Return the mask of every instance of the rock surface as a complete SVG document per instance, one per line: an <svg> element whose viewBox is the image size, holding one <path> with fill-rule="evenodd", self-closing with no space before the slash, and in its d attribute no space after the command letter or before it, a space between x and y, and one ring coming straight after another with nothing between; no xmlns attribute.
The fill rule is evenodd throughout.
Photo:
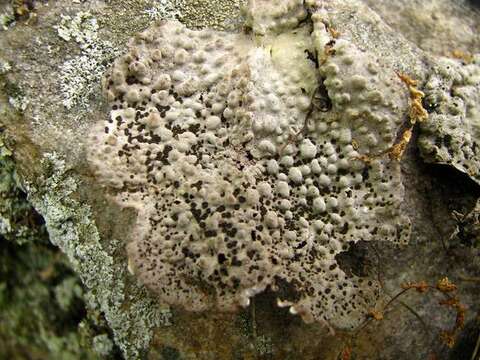
<svg viewBox="0 0 480 360"><path fill-rule="evenodd" d="M0 32L0 93L2 136L11 145L16 171L32 205L44 219L51 241L64 252L84 287L82 294L90 312L101 314L110 331L95 334L90 345L100 356L125 359L336 359L351 350L356 359L424 359L434 353L440 359L470 358L480 329L475 319L479 312L478 202L480 191L475 142L478 141L478 84L477 56L480 15L474 2L432 1L430 7L416 1L397 1L393 10L387 1L279 1L277 9L270 11L268 1L34 1L32 9L1 5L3 32ZM366 188L393 199L384 212L360 216L360 223L373 226L349 238L346 233L328 264L339 268L317 279L308 274L319 267L303 262L287 267L290 274L274 284L273 275L281 275L283 270L265 268L258 288L238 298L240 307L236 312L219 311L216 306L202 312L189 312L176 304L183 302L160 299L127 270L137 225L155 212L145 214L144 206L121 206L123 182L117 182L118 175L130 175L131 169L109 168L106 159L97 159L97 171L92 165L92 153L98 153L100 142L91 144L91 135L109 123L116 93L102 92L101 78L109 70L114 82L115 69L125 57L128 39L136 36L137 44L150 33L135 34L150 27L156 19L179 20L189 29L216 29L225 32L224 41L235 38L233 49L244 41L248 47L239 47L237 56L254 70L245 81L252 90L252 108L231 96L227 99L244 121L236 121L239 141L250 152L260 172L286 184L286 200L294 203L292 214L301 206L302 194L314 194L305 205L312 218L342 228L352 209L383 207L378 199L368 204ZM354 330L333 333L322 323L305 324L300 317L276 306L279 298L289 306L300 301L292 296L292 282L302 288L310 281L324 290L324 282L333 274L375 283L375 298L355 312L355 326L373 316L378 319ZM437 305L443 294L410 291L382 311L391 298L402 290L401 284L424 280L433 285L446 276L457 285L460 301L467 306L465 332L458 331L453 349L448 349L439 335L455 323L455 313ZM408 90L395 73L408 74L424 93L429 119L415 130L403 158L398 162L387 157L408 120ZM314 167L294 162L297 155L312 164L318 158L318 180L326 182L338 170L341 158L360 165L353 173L335 180L335 188L353 186L356 202L336 211L338 204L328 191L315 194ZM273 103L263 108L254 101L263 101L267 87L275 95L281 82L269 76L278 69L297 101L289 107L287 97L268 98ZM222 138L222 116L200 106L200 121L215 137ZM337 325L335 305L324 298L317 317ZM201 98L194 83L179 84L175 91L190 100ZM271 116L265 109L279 108L295 136L281 133L281 115ZM280 201L265 220L270 226L283 222L277 218L286 203ZM396 241L395 227L410 219L411 235ZM255 174L227 168L233 183L242 177L255 184ZM146 117L144 127L161 128L161 110ZM2 234L16 234L15 218L2 220ZM149 81L138 63L128 68L145 86ZM252 120L271 117L280 124L277 136L270 135L269 122ZM447 29L438 36L418 37L422 29ZM342 151L320 148L321 141L344 144ZM195 61L195 56L174 52L175 61ZM128 102L138 102L139 93L125 94ZM263 252L276 253L278 245L263 246ZM157 96L158 104L179 99ZM147 175L138 164L132 167L141 177ZM2 214L15 201L2 202ZM211 62L214 54L207 50L202 56ZM275 241L296 241L287 234ZM212 269L224 260L216 254ZM323 220L313 215L329 209ZM257 47L257 58L246 56ZM302 58L291 43L304 50ZM452 104L460 102L458 111L452 112ZM305 97L297 89L304 82ZM376 220L384 227L373 231ZM451 63L453 71L440 70ZM301 291L303 302L310 290ZM226 57L227 66L237 58ZM99 173L98 164L108 169ZM302 118L311 115L311 124Z"/></svg>

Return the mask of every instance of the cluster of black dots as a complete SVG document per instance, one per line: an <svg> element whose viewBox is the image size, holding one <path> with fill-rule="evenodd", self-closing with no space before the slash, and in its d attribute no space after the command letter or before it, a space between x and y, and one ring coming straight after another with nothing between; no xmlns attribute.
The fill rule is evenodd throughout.
<svg viewBox="0 0 480 360"><path fill-rule="evenodd" d="M248 56L236 50L237 43L245 52L246 35L224 34L208 30L190 31L175 23L166 22L138 36L127 54L117 60L105 78L104 87L111 106L111 115L101 131L94 134L90 159L100 179L115 190L119 204L137 208L138 218L128 249L129 258L136 275L165 302L194 310L216 307L225 311L248 305L250 297L268 288L277 291L282 304L287 304L306 319L325 320L342 327L354 324L374 301L377 287L374 282L346 275L338 266L335 256L359 240L387 239L396 242L402 241L404 228L397 226L399 193L398 166L378 160L368 164L355 159L357 153L348 136L351 123L332 120L317 112L310 113L311 127L289 144L282 144L272 135L255 133L251 128L256 115L253 106L251 71ZM276 148L273 152L257 151L267 142ZM207 56L201 56L208 48L212 52Z"/></svg>

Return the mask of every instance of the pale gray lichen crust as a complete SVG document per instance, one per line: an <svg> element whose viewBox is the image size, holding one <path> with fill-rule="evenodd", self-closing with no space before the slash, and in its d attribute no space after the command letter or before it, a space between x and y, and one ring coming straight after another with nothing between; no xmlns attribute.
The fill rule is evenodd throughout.
<svg viewBox="0 0 480 360"><path fill-rule="evenodd" d="M115 198L121 206L135 208L139 215L128 248L131 270L163 301L197 311L214 307L225 311L248 305L251 297L268 288L278 292L278 303L301 315L306 321L324 321L338 327L353 327L361 321L378 298L378 284L373 280L349 276L338 266L336 255L348 249L352 242L382 240L406 244L409 236L409 220L400 212L403 190L399 164L381 156L366 163L360 160L361 155L382 153L393 144L398 128L406 118L408 94L392 69L383 68L380 60L355 48L347 39L332 41L319 10L313 17L314 34L302 27L255 40L249 34L229 34L211 30L193 31L175 22L163 22L136 36L131 42L128 53L116 60L104 79L104 90L111 107L109 118L92 129L89 159L99 180L116 194ZM307 57L308 51L322 54L327 43L335 51L322 61L319 68ZM319 110L316 100L320 86L324 86L332 103L331 109Z"/></svg>
<svg viewBox="0 0 480 360"><path fill-rule="evenodd" d="M431 112L429 120L421 124L421 132L419 140L419 146L423 156L427 161L432 162L452 165L457 169L467 174L476 182L480 184L480 54L472 56L470 63L464 63L457 59L442 58L435 67L425 87L426 97L425 102L427 107Z"/></svg>
<svg viewBox="0 0 480 360"><path fill-rule="evenodd" d="M100 39L98 34L99 28L96 18L90 13L81 11L74 16L66 15L62 15L61 20L56 29L60 38L68 42L73 41L77 44L80 50L80 54L74 56L63 63L60 70L60 89L63 96L63 105L68 109L78 105L87 106L91 96L97 92L100 79L102 75L113 58L118 56L118 52L110 42L105 40Z"/></svg>

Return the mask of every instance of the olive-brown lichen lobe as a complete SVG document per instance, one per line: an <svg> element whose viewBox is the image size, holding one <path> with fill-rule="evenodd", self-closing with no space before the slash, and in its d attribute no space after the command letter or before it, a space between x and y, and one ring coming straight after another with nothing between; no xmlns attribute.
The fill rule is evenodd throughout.
<svg viewBox="0 0 480 360"><path fill-rule="evenodd" d="M359 154L350 143L356 138L363 152L378 152L392 145L397 125L401 122L406 102L401 91L394 95L400 83L381 75L374 60L356 50L346 41L337 43L335 56L325 62L318 73L304 51L314 46L323 52L325 28L319 16L314 22L316 32L311 39L308 31L285 32L281 35L301 44L278 57L274 50L293 42L274 40L257 47L250 35L221 33L210 30L192 31L175 22L164 22L136 36L127 54L116 61L104 80L104 89L111 106L110 120L92 130L92 147L89 158L101 182L118 192L117 199L122 206L135 208L139 214L128 251L133 272L165 302L198 311L212 307L227 310L248 305L251 297L269 287L274 290L286 283L294 289L295 297L279 299L279 306L290 306L291 312L301 314L305 320L327 321L341 328L357 325L378 294L375 282L347 276L338 266L335 256L357 240L385 240L404 243L408 238L409 223L401 214L399 206L402 194L399 166L386 160L376 160L367 165L358 160ZM311 98L322 76L333 106L330 112L311 111ZM389 101L381 96L384 86L394 96ZM289 59L295 59L299 71L289 71Z"/></svg>

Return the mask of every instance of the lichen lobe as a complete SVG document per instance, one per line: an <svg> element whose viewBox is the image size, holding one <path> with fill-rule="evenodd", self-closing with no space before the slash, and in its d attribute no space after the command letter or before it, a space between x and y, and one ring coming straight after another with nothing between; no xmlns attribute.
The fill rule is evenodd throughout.
<svg viewBox="0 0 480 360"><path fill-rule="evenodd" d="M291 36L297 45L279 57L275 51L282 43L266 39L258 46L251 35L222 33L210 30L192 31L175 22L163 22L136 36L130 45L129 52L117 60L104 79L104 90L111 107L109 119L92 129L89 159L100 181L116 193L115 198L122 206L135 208L139 215L127 250L132 270L162 301L196 311L212 308L231 310L248 305L252 296L269 288L274 291L289 283L296 294L292 299L279 298L278 304L301 316L307 321L323 321L342 328L356 326L378 297L378 283L353 276L347 276L338 265L335 256L348 248L350 242L383 240L404 244L409 238L409 221L401 214L400 205L403 194L399 164L388 159L377 159L368 164L359 161L359 151L375 153L386 149L393 144L396 129L405 112L400 83L393 72L391 77L379 76L376 64L345 41L336 44L336 55L328 59L317 70L305 50L324 51L326 30L320 15L314 20L314 34L301 30L285 30L282 36ZM331 112L312 111L319 81L325 82L332 104ZM394 96L388 101L380 95L384 85ZM287 66L289 57L297 61L297 72ZM359 61L353 65L351 56L358 56Z"/></svg>

